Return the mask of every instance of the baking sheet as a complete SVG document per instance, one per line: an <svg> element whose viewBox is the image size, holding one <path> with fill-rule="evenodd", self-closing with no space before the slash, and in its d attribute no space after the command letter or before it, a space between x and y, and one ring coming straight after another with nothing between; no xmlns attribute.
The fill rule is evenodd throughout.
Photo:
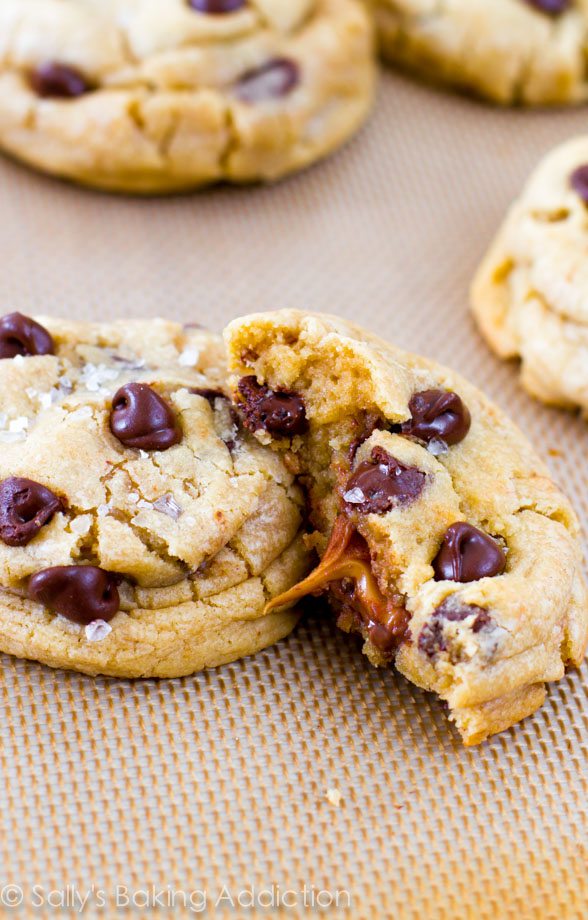
<svg viewBox="0 0 588 920"><path fill-rule="evenodd" d="M337 632L320 606L288 640L253 658L187 679L138 683L85 677L3 657L1 671L0 914L10 916L167 917L199 915L212 917L311 916L405 920L571 918L587 915L588 710L586 666L552 687L547 704L536 716L478 748L464 750L438 702L391 672L373 671L353 640ZM216 189L191 197L143 201L103 196L37 176L10 162L0 161L0 286L2 309L100 319L159 315L203 322L216 329L241 312L290 306L335 312L366 325L400 345L443 361L471 378L510 412L538 447L588 524L588 426L570 415L543 408L519 390L516 366L498 362L482 344L467 313L468 282L508 203L543 151L587 127L586 110L530 113L492 110L467 99L444 95L388 72L382 77L378 107L370 125L340 155L275 188ZM328 788L343 793L339 808L327 801Z"/></svg>

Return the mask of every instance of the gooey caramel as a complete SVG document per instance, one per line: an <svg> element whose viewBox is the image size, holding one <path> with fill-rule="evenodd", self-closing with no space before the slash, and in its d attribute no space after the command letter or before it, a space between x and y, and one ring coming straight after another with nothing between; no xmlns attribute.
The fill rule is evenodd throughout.
<svg viewBox="0 0 588 920"><path fill-rule="evenodd" d="M309 594L316 595L329 591L339 610L342 623L352 623L362 629L375 647L385 655L389 655L395 650L405 637L410 616L397 597L391 599L383 594L373 573L368 545L346 514L340 514L336 519L326 551L319 565L306 579L272 600L266 607L266 613L284 605L297 602Z"/></svg>

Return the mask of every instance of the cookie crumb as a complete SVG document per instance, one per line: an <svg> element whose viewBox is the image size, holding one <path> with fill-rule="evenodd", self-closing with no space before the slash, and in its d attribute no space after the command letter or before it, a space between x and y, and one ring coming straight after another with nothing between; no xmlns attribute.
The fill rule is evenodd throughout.
<svg viewBox="0 0 588 920"><path fill-rule="evenodd" d="M336 788L331 788L326 790L326 797L329 803L335 807L339 807L341 803L342 799L342 794L340 790Z"/></svg>

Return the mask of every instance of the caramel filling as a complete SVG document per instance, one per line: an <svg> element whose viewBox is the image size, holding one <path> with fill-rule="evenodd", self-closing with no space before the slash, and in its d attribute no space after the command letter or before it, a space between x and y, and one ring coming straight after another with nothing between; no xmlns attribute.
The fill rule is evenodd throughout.
<svg viewBox="0 0 588 920"><path fill-rule="evenodd" d="M369 550L366 542L345 514L340 514L337 518L325 553L318 567L304 580L268 603L266 613L285 605L295 603L310 594L317 595L329 589L341 610L340 618L344 620L352 616L352 622L358 620L373 644L381 651L389 654L397 647L405 636L410 615L396 598L388 598L381 591L372 570Z"/></svg>

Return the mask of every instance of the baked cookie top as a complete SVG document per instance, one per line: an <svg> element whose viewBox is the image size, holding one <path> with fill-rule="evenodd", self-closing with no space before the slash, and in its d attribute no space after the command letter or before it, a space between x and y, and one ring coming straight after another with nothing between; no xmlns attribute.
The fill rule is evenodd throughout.
<svg viewBox="0 0 588 920"><path fill-rule="evenodd" d="M570 408L579 407L588 417L588 271L585 258L588 239L588 138L576 138L557 148L541 162L519 199L515 202L479 270L472 288L472 307L480 327L492 347L502 357L520 357L522 362L522 382L528 391L546 402Z"/></svg>
<svg viewBox="0 0 588 920"><path fill-rule="evenodd" d="M588 41L588 0L442 0L371 0L376 12L381 46L386 57L437 82L445 82L476 93L498 103L533 105L576 103L586 100L588 93L585 64Z"/></svg>
<svg viewBox="0 0 588 920"><path fill-rule="evenodd" d="M279 451L306 486L321 564L303 584L276 600L276 604L328 589L342 628L360 630L366 652L374 664L394 663L409 679L445 698L465 742L474 744L535 710L544 699L544 682L562 678L566 664L581 662L588 636L588 608L576 517L545 467L517 428L473 386L451 371L400 350L335 317L286 311L241 318L227 328L233 395L257 439Z"/></svg>
<svg viewBox="0 0 588 920"><path fill-rule="evenodd" d="M202 330L157 320L86 324L11 314L0 318L0 648L13 652L11 609L16 609L29 637L21 639L25 655L43 660L69 655L69 665L123 674L134 674L133 640L140 673L188 673L200 659L195 634L222 607L224 591L238 589L227 616L234 621L251 620L251 650L264 644L257 620L263 620L263 605L272 592L266 575L286 552L292 574L306 556L297 538L302 516L300 491L276 454L260 446L241 426L225 392L222 339ZM100 661L105 651L92 642L97 625L107 636L110 664ZM146 665L139 641L147 645L148 633L154 660ZM284 568L281 584L288 583L289 572ZM157 648L158 629L166 640ZM215 624L222 645L222 622ZM222 651L230 656L232 639ZM169 654L170 632L176 643Z"/></svg>
<svg viewBox="0 0 588 920"><path fill-rule="evenodd" d="M115 190L145 192L178 189L223 179L242 181L273 178L304 166L336 147L357 128L369 109L373 86L372 25L359 0L106 0L4 0L0 7L0 146L44 170Z"/></svg>

